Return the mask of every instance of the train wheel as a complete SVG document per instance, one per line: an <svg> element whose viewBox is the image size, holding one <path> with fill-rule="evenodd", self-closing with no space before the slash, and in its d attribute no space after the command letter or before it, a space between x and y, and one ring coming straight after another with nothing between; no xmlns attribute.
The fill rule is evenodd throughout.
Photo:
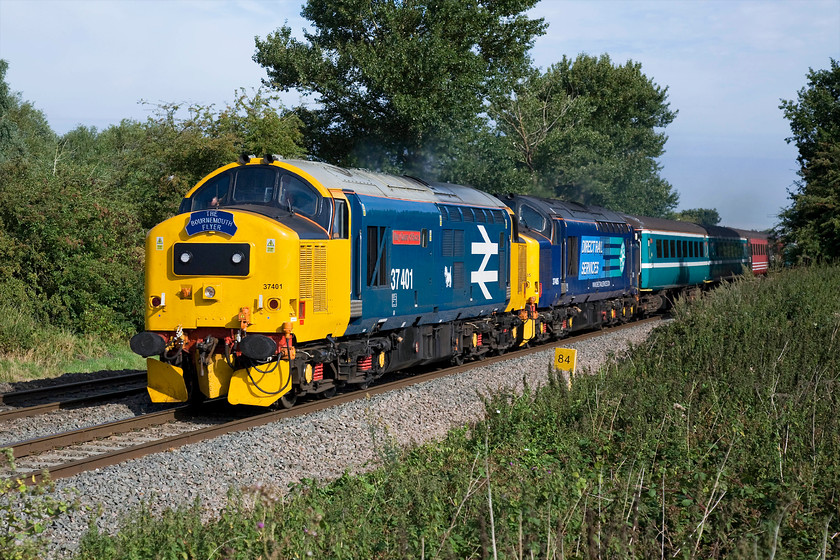
<svg viewBox="0 0 840 560"><path fill-rule="evenodd" d="M279 400L281 406L286 409L290 409L296 404L297 400L297 396L293 390L283 395Z"/></svg>
<svg viewBox="0 0 840 560"><path fill-rule="evenodd" d="M317 397L321 399L327 399L331 398L336 395L337 391L337 387L334 386L319 393L317 393Z"/></svg>

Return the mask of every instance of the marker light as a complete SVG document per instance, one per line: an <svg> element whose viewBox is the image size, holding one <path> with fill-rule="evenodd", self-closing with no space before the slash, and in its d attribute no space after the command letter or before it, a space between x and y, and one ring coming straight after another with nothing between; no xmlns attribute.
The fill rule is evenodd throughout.
<svg viewBox="0 0 840 560"><path fill-rule="evenodd" d="M208 299L210 299L214 298L216 294L216 289L212 286L206 286L204 290L204 297Z"/></svg>
<svg viewBox="0 0 840 560"><path fill-rule="evenodd" d="M233 263L233 264L237 264L241 263L244 257L245 256L241 253L237 252L232 255L231 259Z"/></svg>
<svg viewBox="0 0 840 560"><path fill-rule="evenodd" d="M186 252L181 253L179 258L181 262L185 264L189 262L192 258L192 254L188 252L184 251Z"/></svg>

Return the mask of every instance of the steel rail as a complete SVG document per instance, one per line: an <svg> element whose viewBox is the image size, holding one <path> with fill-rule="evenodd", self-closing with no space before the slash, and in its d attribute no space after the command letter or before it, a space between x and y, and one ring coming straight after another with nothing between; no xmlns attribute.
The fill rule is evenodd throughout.
<svg viewBox="0 0 840 560"><path fill-rule="evenodd" d="M188 418L194 405L182 405L173 408L115 421L70 431L13 443L4 447L12 448L15 459L17 459L63 447L87 442L152 426L164 424L171 421Z"/></svg>
<svg viewBox="0 0 840 560"><path fill-rule="evenodd" d="M107 392L94 395L61 401L57 401L43 404L16 408L4 411L0 411L0 421L4 421L35 416L62 409L70 408L103 401L113 400L141 393L146 391L145 383L143 386L120 390Z"/></svg>
<svg viewBox="0 0 840 560"><path fill-rule="evenodd" d="M125 374L69 383L8 392L6 393L0 393L0 405L14 405L14 402L43 395L50 396L56 392L67 391L74 391L79 389L104 387L104 386L134 382L145 380L147 375L145 372L136 372L129 374Z"/></svg>

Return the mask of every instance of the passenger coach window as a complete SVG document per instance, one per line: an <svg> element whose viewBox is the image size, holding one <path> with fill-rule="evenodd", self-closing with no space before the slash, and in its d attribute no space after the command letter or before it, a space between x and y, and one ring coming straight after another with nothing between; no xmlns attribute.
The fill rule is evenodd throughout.
<svg viewBox="0 0 840 560"><path fill-rule="evenodd" d="M661 239L657 239L656 242L656 257L659 258L663 258L662 241Z"/></svg>

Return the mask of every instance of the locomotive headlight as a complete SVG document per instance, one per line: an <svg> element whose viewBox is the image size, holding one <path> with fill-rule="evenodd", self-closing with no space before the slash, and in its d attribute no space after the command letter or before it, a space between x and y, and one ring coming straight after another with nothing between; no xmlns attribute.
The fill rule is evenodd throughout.
<svg viewBox="0 0 840 560"><path fill-rule="evenodd" d="M190 252L184 251L186 252L181 253L179 257L180 262L185 264L189 263L192 258L192 254Z"/></svg>
<svg viewBox="0 0 840 560"><path fill-rule="evenodd" d="M205 298L210 299L214 298L216 294L216 289L212 286L206 286L203 293Z"/></svg>
<svg viewBox="0 0 840 560"><path fill-rule="evenodd" d="M232 255L231 259L234 265L235 264L239 264L243 261L244 257L245 256L241 253L237 252Z"/></svg>

